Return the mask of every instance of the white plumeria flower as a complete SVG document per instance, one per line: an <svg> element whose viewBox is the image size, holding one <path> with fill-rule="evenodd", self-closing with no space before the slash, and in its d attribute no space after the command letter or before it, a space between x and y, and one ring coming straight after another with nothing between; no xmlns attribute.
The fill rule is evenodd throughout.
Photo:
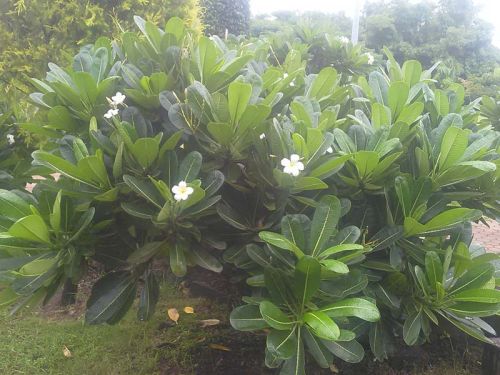
<svg viewBox="0 0 500 375"><path fill-rule="evenodd" d="M339 38L338 36L338 40L343 44L347 44L349 43L349 39L348 38L344 36L340 36Z"/></svg>
<svg viewBox="0 0 500 375"><path fill-rule="evenodd" d="M191 187L187 186L187 183L184 181L180 181L178 184L173 186L172 191L174 194L174 199L177 201L187 200L190 194L191 195L194 191L195 190Z"/></svg>
<svg viewBox="0 0 500 375"><path fill-rule="evenodd" d="M8 135L6 136L8 144L11 145L15 143L15 140L14 135L10 134L6 134Z"/></svg>
<svg viewBox="0 0 500 375"><path fill-rule="evenodd" d="M119 106L117 105L123 104L126 98L127 97L120 92L118 92L111 98L113 106Z"/></svg>
<svg viewBox="0 0 500 375"><path fill-rule="evenodd" d="M260 134L259 138L262 140L266 138L266 137L265 133L261 133L263 134Z"/></svg>
<svg viewBox="0 0 500 375"><path fill-rule="evenodd" d="M325 151L328 153L333 153L333 151L332 147L330 147Z"/></svg>
<svg viewBox="0 0 500 375"><path fill-rule="evenodd" d="M286 74L285 72L283 75L283 78L287 78L288 76L287 72Z"/></svg>
<svg viewBox="0 0 500 375"><path fill-rule="evenodd" d="M371 65L374 63L374 57L371 53L367 53L365 54L368 58L368 64Z"/></svg>
<svg viewBox="0 0 500 375"><path fill-rule="evenodd" d="M300 160L300 156L296 154L291 154L290 159L284 158L281 160L281 164L284 168L283 170L284 172L293 176L298 176L300 172L300 171L304 170L304 165Z"/></svg>
<svg viewBox="0 0 500 375"><path fill-rule="evenodd" d="M295 85L294 81L290 82L289 86L294 87Z"/></svg>
<svg viewBox="0 0 500 375"><path fill-rule="evenodd" d="M117 115L118 115L119 111L118 109L109 109L104 115L105 118L108 119L109 119Z"/></svg>

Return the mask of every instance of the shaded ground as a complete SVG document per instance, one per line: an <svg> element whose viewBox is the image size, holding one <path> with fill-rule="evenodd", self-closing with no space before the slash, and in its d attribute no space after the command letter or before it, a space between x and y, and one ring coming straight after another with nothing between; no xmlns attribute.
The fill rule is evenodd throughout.
<svg viewBox="0 0 500 375"><path fill-rule="evenodd" d="M231 328L227 319L232 306L237 303L235 291L228 287L227 281L196 272L196 278L175 284L169 283L163 287L161 301L152 320L148 322L140 322L135 319L136 310L132 309L121 323L114 326L83 326L83 304L90 280L84 281L75 306L67 309L55 307L17 317L0 316L0 374L21 374L136 375L268 375L276 373L263 367L263 350L266 340L262 333L246 333L236 332ZM307 375L341 374L346 375L372 374L377 375L480 375L481 348L462 337L455 341L443 336L434 338L433 343L415 349L400 345L397 356L383 363L376 362L368 355L362 363L354 365L346 364L339 360L334 368L327 370L319 369L310 364ZM167 310L173 307L181 314L177 325L167 318ZM201 327L205 319L216 319L221 322L215 326ZM194 307L194 314L185 314L182 309L187 306ZM64 357L64 346L70 350L71 357ZM198 294L209 295L209 298L200 298Z"/></svg>

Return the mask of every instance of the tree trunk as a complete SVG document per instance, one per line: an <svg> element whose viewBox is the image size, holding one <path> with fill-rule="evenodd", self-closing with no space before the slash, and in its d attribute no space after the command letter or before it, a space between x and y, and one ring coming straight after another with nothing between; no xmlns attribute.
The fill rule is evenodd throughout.
<svg viewBox="0 0 500 375"><path fill-rule="evenodd" d="M78 289L78 285L73 283L71 279L67 278L64 284L62 294L61 300L61 304L64 306L68 306L74 304L76 301L76 294Z"/></svg>

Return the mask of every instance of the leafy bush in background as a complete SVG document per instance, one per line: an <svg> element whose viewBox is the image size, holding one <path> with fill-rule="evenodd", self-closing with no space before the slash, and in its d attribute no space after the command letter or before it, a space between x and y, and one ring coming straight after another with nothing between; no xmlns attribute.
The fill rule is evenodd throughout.
<svg viewBox="0 0 500 375"><path fill-rule="evenodd" d="M209 35L225 36L226 32L236 35L248 35L250 24L250 8L248 0L200 0L200 6L202 7L203 21L205 33Z"/></svg>
<svg viewBox="0 0 500 375"><path fill-rule="evenodd" d="M94 284L85 316L87 324L114 323L121 319L139 293L138 319L149 319L160 296L154 265L168 265L174 275L181 277L202 267L217 273L227 266L240 269L252 291L229 317L233 328L244 331L267 329L265 360L268 367L281 367L281 374L304 374L306 353L326 369L336 357L349 362L360 362L368 346L379 360L389 357L402 338L407 345L417 345L429 340L432 329L446 321L484 343L494 331L482 318L500 312L499 257L472 243L471 222L499 217L499 138L494 117L497 103L493 99L465 104L464 87L455 83L442 84L435 78L436 66L426 70L414 59L399 65L387 49L385 65L375 67L362 49L340 40L326 46L352 59L336 70L328 52L303 43L289 44L277 58L272 40L249 40L200 37L174 17L161 29L139 17L134 18L141 34L125 33L114 43L104 37L75 55L71 69L52 64L44 80L31 81L38 90L29 97L40 109L30 122L19 124L23 130L46 139L41 149L33 152L33 167L43 176L58 172L62 178L40 180L31 194L20 190L0 190L1 305L12 306L15 310L47 300L62 284L77 283L90 261L101 263L109 272Z"/></svg>
<svg viewBox="0 0 500 375"><path fill-rule="evenodd" d="M132 14L140 14L147 19L162 24L171 16L182 16L191 26L200 28L197 0L169 1L114 0L108 1L56 0L52 1L26 0L1 1L0 8L0 72L2 91L17 89L27 93L31 89L27 85L27 77L40 76L46 71L48 61L65 65L80 47L88 43L92 43L100 36L112 37L125 30L133 30Z"/></svg>

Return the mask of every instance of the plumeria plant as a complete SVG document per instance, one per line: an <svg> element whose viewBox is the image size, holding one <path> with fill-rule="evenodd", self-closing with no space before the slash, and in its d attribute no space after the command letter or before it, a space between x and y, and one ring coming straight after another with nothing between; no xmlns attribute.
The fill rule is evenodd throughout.
<svg viewBox="0 0 500 375"><path fill-rule="evenodd" d="M46 302L58 287L69 281L76 286L90 263L101 263L107 273L93 285L85 317L87 324L118 323L139 295L138 319L150 319L160 295L158 268L181 278L201 267L214 272L237 268L237 279L246 284L244 301L229 315L233 328L244 331L263 331L267 337L262 359L270 367L279 367L282 375L307 373L310 355L320 367L328 368L337 358L351 362L362 361L365 346L381 361L399 344L416 345L432 339L431 331L447 322L486 344L495 331L482 318L500 313L499 258L472 243L471 223L499 219L499 138L490 100L466 103L463 86L436 82L433 67L425 71L417 60L399 64L387 50L385 59L343 39L305 31L291 44L278 38L223 40L192 33L179 18L170 19L164 29L135 16L140 34L125 32L113 42L103 37L77 55L70 68L50 64L46 79L32 79L36 91L29 99L40 108L34 117L19 127L44 139L32 156L31 175L60 174L60 178L39 180L32 193L18 189L0 191L0 260L3 288L0 304L17 308L39 301ZM4 136L0 147L8 146L12 138Z"/></svg>

